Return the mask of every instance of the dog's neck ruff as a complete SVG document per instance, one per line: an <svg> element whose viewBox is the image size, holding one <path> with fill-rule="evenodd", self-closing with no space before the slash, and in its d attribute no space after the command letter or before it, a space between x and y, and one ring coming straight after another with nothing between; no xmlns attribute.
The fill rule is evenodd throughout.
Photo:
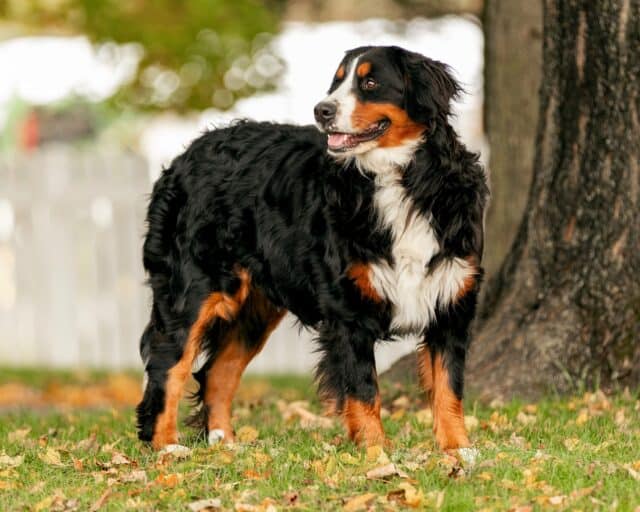
<svg viewBox="0 0 640 512"><path fill-rule="evenodd" d="M443 259L435 268L429 268L429 263L442 249L432 225L431 214L418 211L402 183L402 173L413 157L413 152L404 166L392 165L387 157L388 167L378 167L374 177L376 187L374 202L380 227L390 230L392 237L391 260L380 260L371 264L371 282L378 293L392 304L391 332L402 334L410 333L419 334L435 320L437 307L444 307L454 302L466 279L475 274L475 269L464 259L455 257ZM371 172L370 163L381 157L372 154L366 162L366 170Z"/></svg>

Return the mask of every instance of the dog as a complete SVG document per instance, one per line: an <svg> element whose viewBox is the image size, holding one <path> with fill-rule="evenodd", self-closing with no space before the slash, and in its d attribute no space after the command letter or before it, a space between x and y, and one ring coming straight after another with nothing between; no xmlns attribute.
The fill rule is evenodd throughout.
<svg viewBox="0 0 640 512"><path fill-rule="evenodd" d="M144 395L137 409L139 438L159 449L178 443L177 413L185 382L192 372L200 387L196 394L209 443L234 441L230 406L242 374L287 311L293 313L302 325L315 329L321 358L315 373L321 395L343 417L349 439L366 446L385 443L374 353L375 342L410 335L418 336L419 379L432 403L435 439L442 450L470 449L462 407L464 365L482 274L483 218L488 196L487 179L476 155L465 148L449 122L452 102L462 91L447 65L398 47L364 46L346 52L335 73L327 97L314 107L316 127L244 121L204 133L167 167L154 185L148 210L143 260L153 294L151 317L139 343L146 374ZM204 362L194 372L194 361Z"/></svg>

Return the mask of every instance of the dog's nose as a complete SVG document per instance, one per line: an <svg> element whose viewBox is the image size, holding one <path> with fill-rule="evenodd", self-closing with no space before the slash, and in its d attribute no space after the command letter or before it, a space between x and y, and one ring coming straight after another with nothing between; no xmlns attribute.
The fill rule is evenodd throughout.
<svg viewBox="0 0 640 512"><path fill-rule="evenodd" d="M336 114L337 108L335 103L326 101L318 103L315 107L314 112L315 118L318 123L327 123L333 120Z"/></svg>

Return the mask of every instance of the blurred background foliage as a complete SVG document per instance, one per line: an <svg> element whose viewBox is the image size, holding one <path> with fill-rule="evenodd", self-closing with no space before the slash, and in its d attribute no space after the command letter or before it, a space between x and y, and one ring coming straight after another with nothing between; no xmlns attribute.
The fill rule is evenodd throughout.
<svg viewBox="0 0 640 512"><path fill-rule="evenodd" d="M262 2L251 0L183 0L179 2L168 0L0 0L0 18L9 28L5 32L26 35L31 33L59 35L82 34L101 46L101 56L106 59L121 60L125 51L139 63L128 81L112 100L121 105L129 105L142 110L202 110L212 106L222 109L231 107L236 99L273 87L282 64L269 48L270 36L278 30L284 4L281 0Z"/></svg>

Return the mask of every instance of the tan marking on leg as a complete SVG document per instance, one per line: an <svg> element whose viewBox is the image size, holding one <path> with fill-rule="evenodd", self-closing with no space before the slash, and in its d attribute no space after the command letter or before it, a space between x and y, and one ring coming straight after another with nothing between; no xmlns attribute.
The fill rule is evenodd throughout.
<svg viewBox="0 0 640 512"><path fill-rule="evenodd" d="M462 401L457 397L451 388L449 373L444 365L441 354L436 354L432 364L433 386L433 397L432 406L434 421L434 433L440 449L449 450L471 446L465 427Z"/></svg>
<svg viewBox="0 0 640 512"><path fill-rule="evenodd" d="M231 421L232 402L240 382L242 374L252 359L261 351L269 336L277 326L285 314L285 310L275 308L261 293L256 291L251 293L249 300L246 305L247 310L246 314L257 316L265 323L264 331L260 339L255 341L255 345L252 349L248 349L241 338L240 331L241 316L238 322L222 341L224 348L207 372L207 379L204 397L204 404L208 409L207 427L209 432L217 429L224 431L224 442L233 442L234 436Z"/></svg>
<svg viewBox="0 0 640 512"><path fill-rule="evenodd" d="M238 272L241 282L239 288L232 297L224 293L214 292L202 303L196 320L191 327L181 358L167 373L167 379L165 385L165 400L163 412L156 419L152 441L152 446L156 449L160 449L168 444L176 444L178 440L177 423L178 405L183 393L185 383L190 375L193 362L199 351L202 339L210 325L217 317L229 322L236 316L248 294L250 277L246 271L242 270Z"/></svg>
<svg viewBox="0 0 640 512"><path fill-rule="evenodd" d="M423 389L427 396L429 403L432 403L433 399L433 376L431 354L428 346L422 346L417 351L417 363L420 381Z"/></svg>
<svg viewBox="0 0 640 512"><path fill-rule="evenodd" d="M366 446L385 445L385 436L382 424L380 418L380 395L376 395L373 405L351 398L347 398L343 407L343 416L349 437L358 444Z"/></svg>

